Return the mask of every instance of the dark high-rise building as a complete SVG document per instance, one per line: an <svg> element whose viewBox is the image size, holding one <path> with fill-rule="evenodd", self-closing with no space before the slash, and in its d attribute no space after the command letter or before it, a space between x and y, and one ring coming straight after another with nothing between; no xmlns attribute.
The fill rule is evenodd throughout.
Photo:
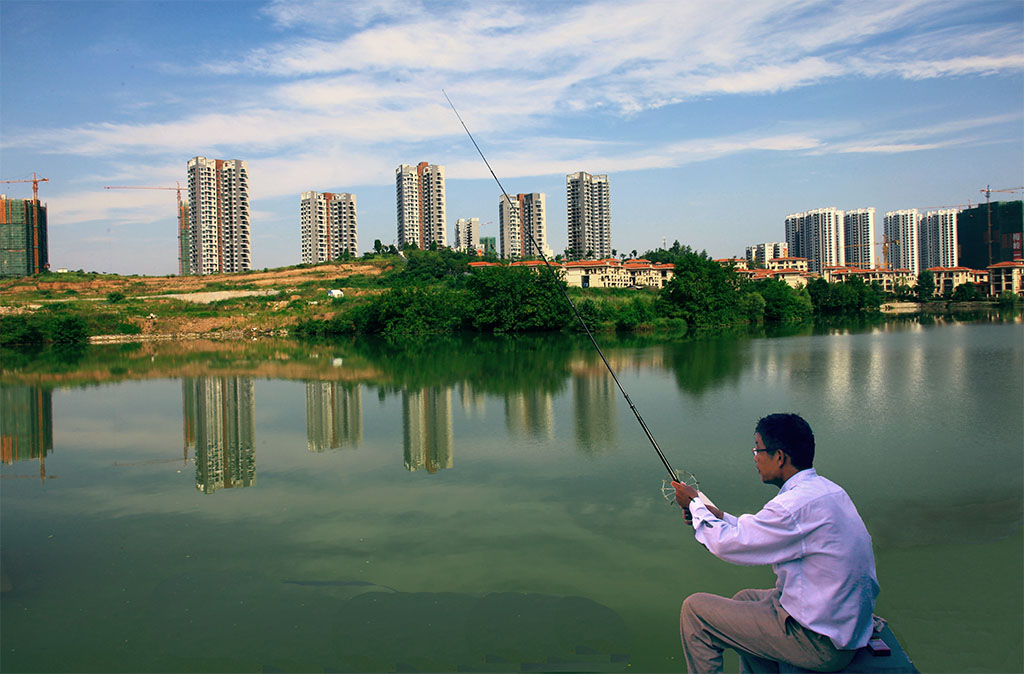
<svg viewBox="0 0 1024 674"><path fill-rule="evenodd" d="M17 277L34 275L48 268L47 208L36 200L28 199L10 199L3 194L0 198L0 277Z"/></svg>
<svg viewBox="0 0 1024 674"><path fill-rule="evenodd" d="M1024 202L1019 200L1008 202L996 201L960 211L957 218L957 237L958 259L960 265L975 269L985 269L991 264L1022 258L1021 244L1024 238ZM991 230L989 224L991 212Z"/></svg>

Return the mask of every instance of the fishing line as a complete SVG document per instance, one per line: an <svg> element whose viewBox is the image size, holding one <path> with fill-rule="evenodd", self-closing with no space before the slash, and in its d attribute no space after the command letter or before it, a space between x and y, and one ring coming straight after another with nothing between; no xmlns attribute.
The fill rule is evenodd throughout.
<svg viewBox="0 0 1024 674"><path fill-rule="evenodd" d="M569 296L565 284L560 282L554 269L534 238L530 227L524 226L532 246L544 263L557 287L561 290L563 296L586 333L616 385L620 391L667 471L672 481L682 481L682 475L673 469L634 403L618 379L613 369L586 322ZM512 201L464 121L446 92L442 88L442 92L501 191L511 210ZM695 475L686 471L686 481L700 491ZM663 490L668 498L668 491Z"/></svg>

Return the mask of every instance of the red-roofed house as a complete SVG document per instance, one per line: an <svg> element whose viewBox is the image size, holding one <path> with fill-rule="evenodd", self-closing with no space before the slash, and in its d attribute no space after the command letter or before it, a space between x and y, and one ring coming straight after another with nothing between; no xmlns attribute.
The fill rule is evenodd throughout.
<svg viewBox="0 0 1024 674"><path fill-rule="evenodd" d="M935 281L935 294L940 295L951 294L957 286L965 284L977 285L984 284L987 288L989 279L989 272L959 266L957 267L932 267L925 270L932 273Z"/></svg>
<svg viewBox="0 0 1024 674"><path fill-rule="evenodd" d="M995 298L1005 291L1021 294L1024 290L1024 260L1014 260L1001 262L988 266L989 274L989 294Z"/></svg>

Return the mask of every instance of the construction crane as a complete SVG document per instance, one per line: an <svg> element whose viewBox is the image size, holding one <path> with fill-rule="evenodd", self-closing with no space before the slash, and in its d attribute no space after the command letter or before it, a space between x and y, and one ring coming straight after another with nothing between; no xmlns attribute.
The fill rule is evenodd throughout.
<svg viewBox="0 0 1024 674"><path fill-rule="evenodd" d="M900 240L889 239L883 234L883 241L875 242L877 244L881 244L883 252L883 269L890 270L891 266L889 260L889 245L900 245Z"/></svg>
<svg viewBox="0 0 1024 674"><path fill-rule="evenodd" d="M988 184L985 188L978 191L985 193L986 197L987 215L987 229L988 251L988 260L990 267L993 263L992 244L991 219L991 209L990 196L992 192L1003 193L1010 193L1024 190L1024 187L1001 189L992 190Z"/></svg>
<svg viewBox="0 0 1024 674"><path fill-rule="evenodd" d="M187 223L185 222L180 182L176 182L176 187L138 186L105 186L104 189L125 189L148 190L176 190L177 200L178 226L178 235L179 239L178 251L179 275L184 275L186 274L181 253L181 236L187 231Z"/></svg>
<svg viewBox="0 0 1024 674"><path fill-rule="evenodd" d="M47 182L50 180L46 178L39 178L35 172L33 172L33 179L13 180L0 180L0 183L25 183L29 182L33 183L33 201L37 204L39 203L38 196L38 183L43 182Z"/></svg>

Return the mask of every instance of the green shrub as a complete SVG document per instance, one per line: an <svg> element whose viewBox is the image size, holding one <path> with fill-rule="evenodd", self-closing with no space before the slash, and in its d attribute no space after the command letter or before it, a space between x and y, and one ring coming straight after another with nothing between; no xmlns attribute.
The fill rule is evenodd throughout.
<svg viewBox="0 0 1024 674"><path fill-rule="evenodd" d="M117 291L113 291L108 293L106 297L107 301L111 303L118 303L126 299L126 295L122 292Z"/></svg>
<svg viewBox="0 0 1024 674"><path fill-rule="evenodd" d="M8 316L0 316L0 345L17 345L40 344L45 340L37 321L26 315L10 315Z"/></svg>
<svg viewBox="0 0 1024 674"><path fill-rule="evenodd" d="M1019 295L1011 291L1004 291L996 298L1000 306L1011 306L1020 299Z"/></svg>
<svg viewBox="0 0 1024 674"><path fill-rule="evenodd" d="M137 334L141 334L142 330L141 326L128 322L122 322L117 325L116 334L132 335Z"/></svg>
<svg viewBox="0 0 1024 674"><path fill-rule="evenodd" d="M70 345L83 344L88 341L88 333L85 322L79 315L58 315L51 320L49 328L49 339L56 345Z"/></svg>

